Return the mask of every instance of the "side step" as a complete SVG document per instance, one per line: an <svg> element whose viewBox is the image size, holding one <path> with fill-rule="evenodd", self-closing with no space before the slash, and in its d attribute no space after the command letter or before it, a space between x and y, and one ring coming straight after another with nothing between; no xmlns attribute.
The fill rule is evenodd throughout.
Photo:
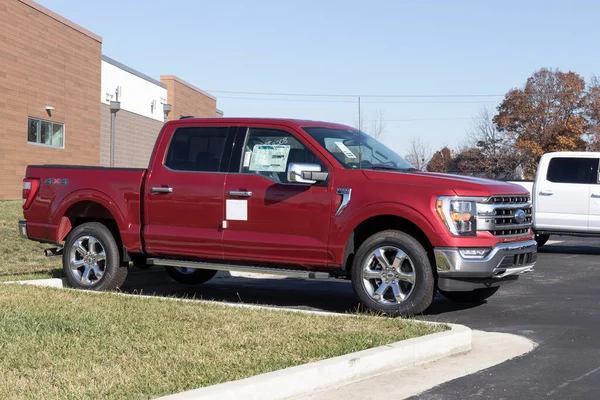
<svg viewBox="0 0 600 400"><path fill-rule="evenodd" d="M230 271L256 273L275 275L281 275L300 278L311 279L326 279L330 278L330 274L326 272L319 272L304 270L294 270L256 267L236 265L221 264L187 261L151 258L150 258L146 260L148 265L180 267L215 270L220 271Z"/></svg>

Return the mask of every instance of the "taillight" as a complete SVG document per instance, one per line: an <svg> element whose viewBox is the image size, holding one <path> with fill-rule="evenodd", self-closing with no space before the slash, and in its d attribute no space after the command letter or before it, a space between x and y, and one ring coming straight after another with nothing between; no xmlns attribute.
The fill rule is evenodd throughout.
<svg viewBox="0 0 600 400"><path fill-rule="evenodd" d="M33 178L25 178L23 181L22 200L23 198L23 209L27 209L31 204L39 188L40 183L39 179Z"/></svg>

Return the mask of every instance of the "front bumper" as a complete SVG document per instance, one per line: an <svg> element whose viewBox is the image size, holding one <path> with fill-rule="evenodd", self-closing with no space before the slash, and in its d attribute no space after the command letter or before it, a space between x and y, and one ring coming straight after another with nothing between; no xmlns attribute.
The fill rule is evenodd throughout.
<svg viewBox="0 0 600 400"><path fill-rule="evenodd" d="M487 279L498 280L512 276L516 276L527 272L532 271L537 259L537 245L534 239L522 242L497 244L484 258L479 259L462 257L459 248L435 248L434 251L437 267L438 277L443 279L448 278L454 279L471 278Z"/></svg>
<svg viewBox="0 0 600 400"><path fill-rule="evenodd" d="M26 222L25 220L20 220L18 223L18 228L20 236L27 239L29 238L28 235L27 229Z"/></svg>

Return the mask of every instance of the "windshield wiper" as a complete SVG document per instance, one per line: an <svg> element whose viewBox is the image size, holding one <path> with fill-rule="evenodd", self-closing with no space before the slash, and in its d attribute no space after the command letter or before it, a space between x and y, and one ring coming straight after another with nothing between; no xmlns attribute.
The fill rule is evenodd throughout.
<svg viewBox="0 0 600 400"><path fill-rule="evenodd" d="M375 166L373 166L363 167L363 169L383 170L399 171L403 171L404 170L396 167L395 167L379 165Z"/></svg>
<svg viewBox="0 0 600 400"><path fill-rule="evenodd" d="M405 172L411 172L418 171L418 169L416 168L400 168L388 166L380 165L375 166L363 167L363 169L384 170L396 171Z"/></svg>

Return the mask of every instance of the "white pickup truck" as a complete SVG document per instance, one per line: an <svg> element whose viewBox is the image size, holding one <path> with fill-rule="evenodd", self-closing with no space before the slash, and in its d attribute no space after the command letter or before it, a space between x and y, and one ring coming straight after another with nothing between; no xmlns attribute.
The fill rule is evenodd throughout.
<svg viewBox="0 0 600 400"><path fill-rule="evenodd" d="M531 194L533 205L533 227L539 247L543 246L548 240L551 235L592 236L600 236L600 179L599 168L600 152L554 152L544 154L540 160L534 181L510 181L525 187Z"/></svg>

